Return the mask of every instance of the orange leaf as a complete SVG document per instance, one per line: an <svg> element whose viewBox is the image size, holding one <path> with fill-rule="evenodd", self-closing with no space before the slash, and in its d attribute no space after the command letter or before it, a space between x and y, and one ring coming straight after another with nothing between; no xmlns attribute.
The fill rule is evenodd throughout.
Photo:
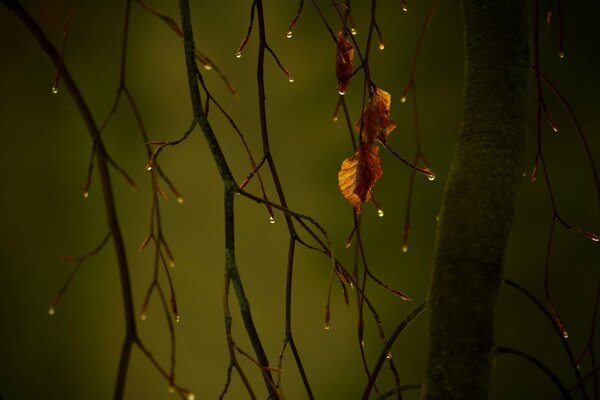
<svg viewBox="0 0 600 400"><path fill-rule="evenodd" d="M396 124L390 119L390 115L391 95L382 89L376 88L371 95L360 119L355 126L358 132L362 133L363 142L372 144L376 138L385 144L388 135L396 128Z"/></svg>
<svg viewBox="0 0 600 400"><path fill-rule="evenodd" d="M383 173L378 155L379 147L363 143L353 156L344 160L338 175L339 187L343 195L350 204L355 208L358 213L361 213L364 203L371 200L372 190L377 180L381 177Z"/></svg>
<svg viewBox="0 0 600 400"><path fill-rule="evenodd" d="M350 42L346 38L346 31L340 31L337 36L336 67L336 74L338 85L336 89L341 95L345 94L350 83L353 70L352 64L354 55L354 48Z"/></svg>

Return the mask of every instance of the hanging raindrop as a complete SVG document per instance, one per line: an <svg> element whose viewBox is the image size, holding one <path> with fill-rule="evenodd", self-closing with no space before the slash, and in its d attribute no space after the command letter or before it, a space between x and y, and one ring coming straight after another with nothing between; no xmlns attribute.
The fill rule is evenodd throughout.
<svg viewBox="0 0 600 400"><path fill-rule="evenodd" d="M288 39L292 38L293 33L291 30L287 32L286 36Z"/></svg>
<svg viewBox="0 0 600 400"><path fill-rule="evenodd" d="M382 209L378 209L377 211L378 217L383 217L384 215L384 211Z"/></svg>
<svg viewBox="0 0 600 400"><path fill-rule="evenodd" d="M51 305L48 309L48 314L51 316L55 314L55 308L52 306Z"/></svg>

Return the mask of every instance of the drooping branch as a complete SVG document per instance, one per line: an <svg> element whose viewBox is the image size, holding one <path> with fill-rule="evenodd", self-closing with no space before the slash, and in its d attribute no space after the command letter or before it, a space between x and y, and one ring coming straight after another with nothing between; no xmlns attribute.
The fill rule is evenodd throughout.
<svg viewBox="0 0 600 400"><path fill-rule="evenodd" d="M82 117L93 142L98 145L96 159L104 200L104 207L116 254L120 277L126 328L126 333L121 353L114 394L115 399L123 398L129 361L132 347L137 338L136 323L135 318L131 283L125 246L119 222L108 165L107 154L98 127L88 106L66 66L61 66L62 79L73 99ZM60 55L56 49L49 41L37 23L17 1L2 0L27 27L54 65L58 67L61 63Z"/></svg>

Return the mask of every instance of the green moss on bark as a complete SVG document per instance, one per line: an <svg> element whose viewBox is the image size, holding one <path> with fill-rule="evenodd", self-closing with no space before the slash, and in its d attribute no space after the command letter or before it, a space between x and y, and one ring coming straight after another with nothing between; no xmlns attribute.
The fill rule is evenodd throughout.
<svg viewBox="0 0 600 400"><path fill-rule="evenodd" d="M529 58L527 19L527 2L523 0L462 0L465 48L465 83L461 129L441 209L437 236L432 279L429 296L430 324L430 343L423 399L464 399L475 400L489 398L494 344L494 312L503 274L503 260L512 221L518 188L521 180L527 117Z"/></svg>

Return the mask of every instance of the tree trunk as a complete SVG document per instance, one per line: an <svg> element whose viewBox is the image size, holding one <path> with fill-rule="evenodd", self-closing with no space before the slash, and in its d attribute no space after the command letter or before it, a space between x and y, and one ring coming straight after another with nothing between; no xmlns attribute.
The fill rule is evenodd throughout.
<svg viewBox="0 0 600 400"><path fill-rule="evenodd" d="M458 399L478 400L489 398L494 346L494 314L497 296L503 278L503 259L509 236L518 188L521 180L527 117L527 102L529 71L527 4L526 0L462 0L465 49L465 83L461 129L442 204L438 227L432 279L428 303L430 314L429 352L422 399Z"/></svg>

